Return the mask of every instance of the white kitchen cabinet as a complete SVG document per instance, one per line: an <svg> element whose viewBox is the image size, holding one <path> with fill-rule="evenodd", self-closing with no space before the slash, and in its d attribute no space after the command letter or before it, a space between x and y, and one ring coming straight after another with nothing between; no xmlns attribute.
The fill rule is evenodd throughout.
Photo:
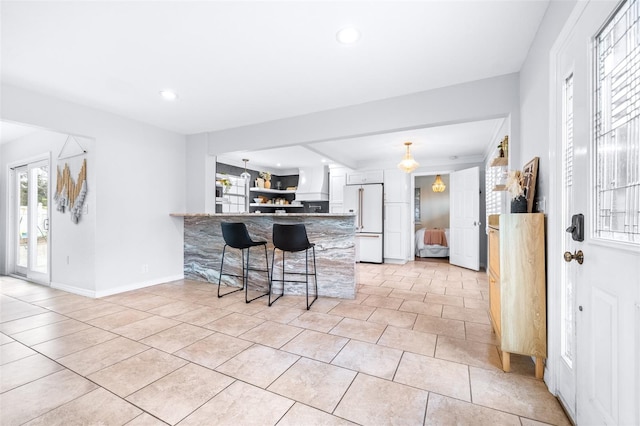
<svg viewBox="0 0 640 426"><path fill-rule="evenodd" d="M352 172L347 174L347 185L365 184L378 183L383 183L384 179L384 174L383 170L371 170L373 171Z"/></svg>
<svg viewBox="0 0 640 426"><path fill-rule="evenodd" d="M398 169L386 169L384 172L384 200L388 203L392 202L395 203L410 203L410 183L411 175L404 172Z"/></svg>
<svg viewBox="0 0 640 426"><path fill-rule="evenodd" d="M346 185L346 180L347 168L332 168L330 171L330 179L329 200L331 204L339 204L343 203L344 186Z"/></svg>
<svg viewBox="0 0 640 426"><path fill-rule="evenodd" d="M408 245L409 203L385 203L384 234L384 256L385 262L398 263L406 263L408 255Z"/></svg>

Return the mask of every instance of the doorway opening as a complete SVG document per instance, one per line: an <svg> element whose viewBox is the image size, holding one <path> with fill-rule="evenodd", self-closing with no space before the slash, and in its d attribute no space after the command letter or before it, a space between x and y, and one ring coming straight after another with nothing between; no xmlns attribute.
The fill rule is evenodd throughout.
<svg viewBox="0 0 640 426"><path fill-rule="evenodd" d="M413 212L414 250L414 261L422 261L449 262L450 220L449 177L448 173L439 174L419 175L414 176L414 208ZM435 192L432 187L438 175L446 188L441 192Z"/></svg>

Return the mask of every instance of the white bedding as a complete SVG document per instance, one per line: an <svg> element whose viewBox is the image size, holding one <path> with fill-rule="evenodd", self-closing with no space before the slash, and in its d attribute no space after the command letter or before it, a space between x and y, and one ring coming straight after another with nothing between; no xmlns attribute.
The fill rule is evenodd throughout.
<svg viewBox="0 0 640 426"><path fill-rule="evenodd" d="M421 228L415 232L415 255L419 257L449 257L449 247L438 245L424 245L424 233L427 228ZM447 242L450 241L449 236L449 228L444 229Z"/></svg>

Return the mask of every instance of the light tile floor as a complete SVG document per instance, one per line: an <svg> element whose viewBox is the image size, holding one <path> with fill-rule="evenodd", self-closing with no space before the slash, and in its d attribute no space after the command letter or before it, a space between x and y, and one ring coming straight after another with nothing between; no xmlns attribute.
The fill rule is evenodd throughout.
<svg viewBox="0 0 640 426"><path fill-rule="evenodd" d="M512 356L513 373L505 374L500 370L500 356L487 314L487 275L436 262L421 261L401 265L357 265L358 294L355 300L320 299L306 312L303 297L285 296L269 308L264 298L245 304L241 292L218 300L215 285L191 281L177 281L95 300L6 277L0 277L0 425L126 425L275 425L376 425L391 424L414 425L488 425L569 424L568 419L543 382L534 378L534 364L526 357Z"/></svg>

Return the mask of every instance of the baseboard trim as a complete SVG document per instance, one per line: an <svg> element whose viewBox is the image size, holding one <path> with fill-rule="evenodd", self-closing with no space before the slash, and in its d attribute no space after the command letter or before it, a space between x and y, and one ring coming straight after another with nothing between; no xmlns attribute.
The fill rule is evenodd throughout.
<svg viewBox="0 0 640 426"><path fill-rule="evenodd" d="M163 277L159 278L125 285L108 289L95 292L95 297L99 298L130 291L165 283L184 279L184 274L180 274L182 275L178 275Z"/></svg>
<svg viewBox="0 0 640 426"><path fill-rule="evenodd" d="M99 298L112 295L143 288L165 283L184 279L184 274L179 275L169 276L146 281L133 283L100 291L90 290L70 285L59 283L51 282L50 286L52 288L83 296L93 298Z"/></svg>
<svg viewBox="0 0 640 426"><path fill-rule="evenodd" d="M65 284L58 283L51 281L50 287L55 289L64 291L70 293L92 298L95 298L95 291L86 289Z"/></svg>
<svg viewBox="0 0 640 426"><path fill-rule="evenodd" d="M407 263L407 260L401 259L389 258L385 258L384 261L384 263L390 264L394 264L403 265Z"/></svg>

